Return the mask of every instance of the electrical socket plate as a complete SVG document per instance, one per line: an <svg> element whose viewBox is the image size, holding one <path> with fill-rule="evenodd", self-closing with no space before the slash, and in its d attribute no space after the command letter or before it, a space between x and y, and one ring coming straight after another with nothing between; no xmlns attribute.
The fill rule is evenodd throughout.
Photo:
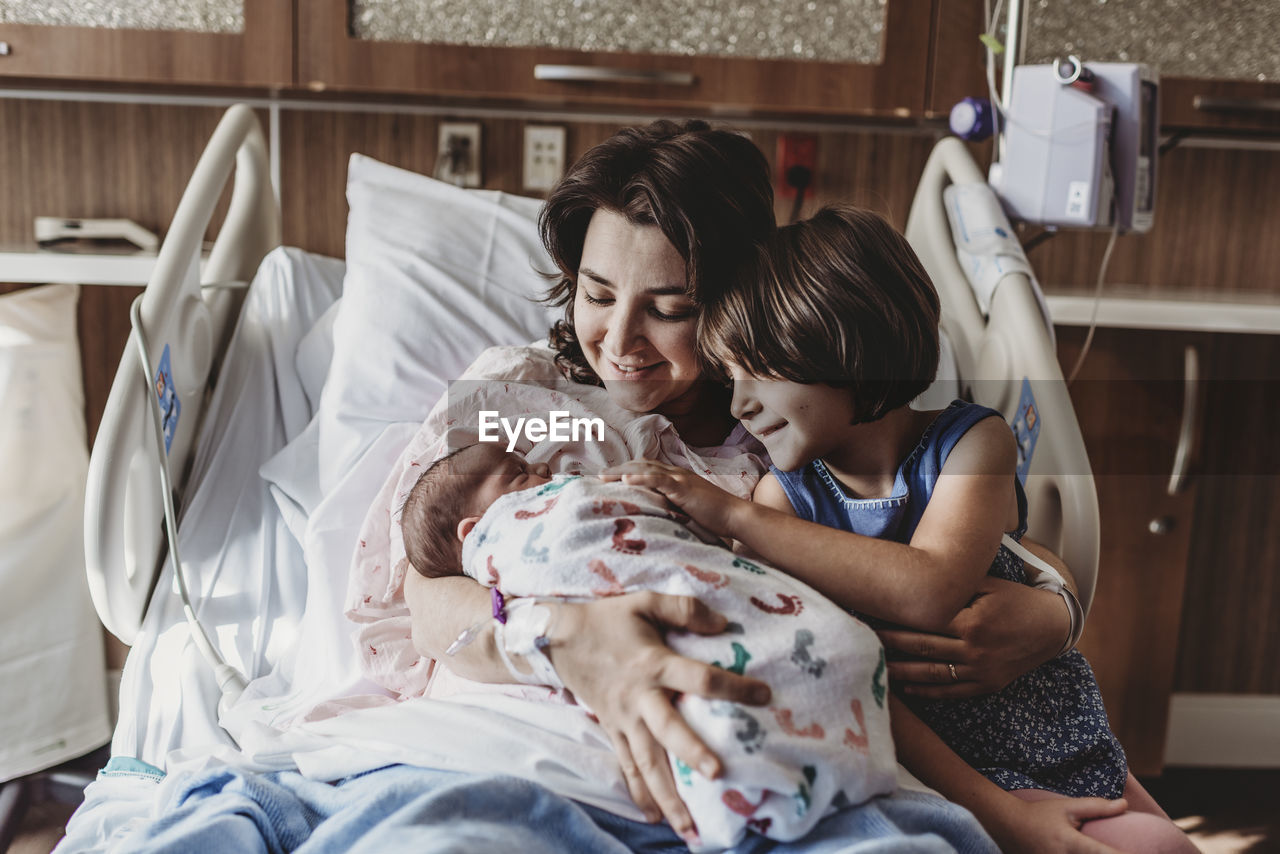
<svg viewBox="0 0 1280 854"><path fill-rule="evenodd" d="M564 171L565 164L566 130L564 126L526 125L524 129L524 150L523 189L530 191L550 191L560 179Z"/></svg>
<svg viewBox="0 0 1280 854"><path fill-rule="evenodd" d="M792 167L798 165L807 167L810 171L810 183L806 189L806 198L813 199L817 176L817 151L818 139L816 135L804 133L783 133L778 136L776 177L778 195L783 198L795 198L796 188L788 183L786 177L788 170Z"/></svg>
<svg viewBox="0 0 1280 854"><path fill-rule="evenodd" d="M439 126L438 156L435 178L466 188L476 188L482 186L481 169L482 158L481 139L481 125L477 123L463 123L441 122ZM471 153L469 167L464 171L455 173L450 167L446 153L449 149L451 140L456 138L468 140Z"/></svg>

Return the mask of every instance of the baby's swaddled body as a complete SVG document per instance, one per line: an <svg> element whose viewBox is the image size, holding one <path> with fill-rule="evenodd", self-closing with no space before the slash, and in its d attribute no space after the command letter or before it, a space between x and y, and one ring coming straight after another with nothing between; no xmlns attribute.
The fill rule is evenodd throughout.
<svg viewBox="0 0 1280 854"><path fill-rule="evenodd" d="M771 706L754 708L687 695L677 701L684 718L723 760L724 774L712 782L673 758L678 788L697 825L705 851L732 845L749 829L779 840L799 839L835 804L861 802L896 787L896 766L887 710L887 682L882 647L872 630L804 584L778 571L737 556L718 542L706 542L691 531L687 518L655 491L594 478L561 476L542 486L501 496L488 510L464 543L463 566L467 574L511 597L595 598L645 590L696 597L729 619L729 630L716 636L672 632L666 640L675 652L766 681L773 690Z"/></svg>

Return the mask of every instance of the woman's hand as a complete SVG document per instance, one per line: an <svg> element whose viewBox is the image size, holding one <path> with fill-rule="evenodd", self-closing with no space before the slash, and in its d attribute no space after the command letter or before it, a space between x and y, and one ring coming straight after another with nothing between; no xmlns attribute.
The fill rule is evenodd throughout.
<svg viewBox="0 0 1280 854"><path fill-rule="evenodd" d="M629 485L648 487L660 493L700 525L721 537L731 537L734 514L750 504L715 485L700 476L682 468L651 460L634 460L623 464L604 469L599 476L606 481L621 481Z"/></svg>
<svg viewBox="0 0 1280 854"><path fill-rule="evenodd" d="M1111 817L1124 813L1128 806L1123 799L1111 801L1100 798L1074 798L1048 797L1041 800L1017 803L997 822L983 823L1004 854L1121 854L1117 850L1082 833L1080 827L1088 820Z"/></svg>
<svg viewBox="0 0 1280 854"><path fill-rule="evenodd" d="M919 660L889 661L889 678L907 694L933 699L967 697L998 691L1019 676L1057 655L1070 631L1070 617L1060 595L1051 592L988 576L982 581L973 599L951 622L944 635L901 629L879 631L879 636L888 650L905 654Z"/></svg>
<svg viewBox="0 0 1280 854"><path fill-rule="evenodd" d="M668 628L713 635L724 630L727 621L694 598L642 592L577 604L557 603L550 627L550 657L566 687L594 712L613 743L633 800L652 822L664 816L675 831L691 842L696 833L691 816L679 796L668 759L669 753L710 779L720 774L721 761L688 725L673 704L673 697L682 693L752 705L768 704L771 692L765 683L678 655L664 644L663 629Z"/></svg>

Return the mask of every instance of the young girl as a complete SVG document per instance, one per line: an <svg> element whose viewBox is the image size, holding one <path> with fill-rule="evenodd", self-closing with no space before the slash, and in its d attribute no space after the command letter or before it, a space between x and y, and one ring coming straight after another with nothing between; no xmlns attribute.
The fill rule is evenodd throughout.
<svg viewBox="0 0 1280 854"><path fill-rule="evenodd" d="M907 405L931 384L937 369L939 304L935 290L907 241L876 214L848 207L834 207L782 230L728 295L704 308L699 339L709 359L734 380L732 412L766 446L773 464L748 503L720 491L699 477L643 460L614 470L628 481L660 490L694 519L871 620L938 632L969 602L987 573L1026 583L1024 564L1000 541L1006 533L1019 540L1026 527L1027 501L1015 474L1016 448L1011 431L997 411L958 400L942 411L920 412ZM1130 812L1085 823L1083 833L1128 851L1196 850L1128 772L1122 748L1111 732L1092 671L1080 652L1071 649L991 695L951 700L908 699L908 706L964 760L999 787L1031 802L1058 796L1126 798ZM969 806L987 824L990 791L981 803L937 776L926 781Z"/></svg>

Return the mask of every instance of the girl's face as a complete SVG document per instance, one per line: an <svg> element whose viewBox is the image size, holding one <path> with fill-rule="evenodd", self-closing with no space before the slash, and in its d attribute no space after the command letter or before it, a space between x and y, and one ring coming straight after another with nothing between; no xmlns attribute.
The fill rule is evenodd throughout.
<svg viewBox="0 0 1280 854"><path fill-rule="evenodd" d="M820 383L804 384L789 381L755 377L735 365L729 369L733 380L732 413L766 448L774 465L784 471L792 471L843 448L855 414L849 391Z"/></svg>
<svg viewBox="0 0 1280 854"><path fill-rule="evenodd" d="M686 293L685 261L657 227L637 225L609 210L596 210L586 232L574 299L574 328L588 364L601 379L613 400L625 409L634 412L656 412L669 416L688 414L697 406L700 371L696 345L696 305Z"/></svg>

